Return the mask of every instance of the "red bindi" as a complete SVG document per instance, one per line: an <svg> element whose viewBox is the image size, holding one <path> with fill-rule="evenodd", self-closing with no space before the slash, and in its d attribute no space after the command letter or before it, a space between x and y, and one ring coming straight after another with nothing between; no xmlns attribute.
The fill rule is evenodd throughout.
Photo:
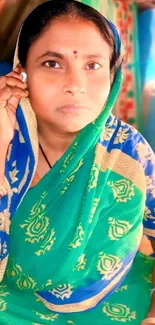
<svg viewBox="0 0 155 325"><path fill-rule="evenodd" d="M75 54L77 54L77 51L75 50L72 52Z"/></svg>

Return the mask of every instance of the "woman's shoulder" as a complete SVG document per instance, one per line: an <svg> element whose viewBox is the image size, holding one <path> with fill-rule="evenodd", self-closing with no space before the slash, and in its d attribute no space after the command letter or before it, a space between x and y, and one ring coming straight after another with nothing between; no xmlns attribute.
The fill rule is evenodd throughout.
<svg viewBox="0 0 155 325"><path fill-rule="evenodd" d="M136 136L140 137L144 139L141 133L137 130L136 126L131 125L127 123L122 120L121 120L113 114L110 114L110 115L107 120L105 126L106 129L113 129L115 133L115 136L121 138L123 140L128 140L129 137L131 137L136 134ZM123 137L124 132L126 133L126 137ZM126 141L122 141L123 144ZM115 142L117 142L116 140Z"/></svg>
<svg viewBox="0 0 155 325"><path fill-rule="evenodd" d="M149 159L154 160L155 158L154 154L150 146L142 135L135 127L124 122L117 117L115 115L111 114L108 119L107 121L101 137L100 142L102 145L107 147L108 152L110 152L114 150L119 150L126 155L127 155L136 160L143 163L145 160Z"/></svg>

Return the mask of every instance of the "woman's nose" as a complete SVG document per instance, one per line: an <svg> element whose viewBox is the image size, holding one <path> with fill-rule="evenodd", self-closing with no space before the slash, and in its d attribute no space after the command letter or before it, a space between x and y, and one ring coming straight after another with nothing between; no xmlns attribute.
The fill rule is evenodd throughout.
<svg viewBox="0 0 155 325"><path fill-rule="evenodd" d="M80 72L77 73L73 72L66 77L63 89L64 94L71 94L73 96L87 92L86 91L86 89L85 82L82 75L81 76Z"/></svg>

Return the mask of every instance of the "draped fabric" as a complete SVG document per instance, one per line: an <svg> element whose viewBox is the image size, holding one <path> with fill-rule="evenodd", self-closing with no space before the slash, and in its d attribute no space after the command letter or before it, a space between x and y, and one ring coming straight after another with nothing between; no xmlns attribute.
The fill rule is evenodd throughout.
<svg viewBox="0 0 155 325"><path fill-rule="evenodd" d="M96 325L104 324L109 325L128 321L132 324L139 325L141 321L146 315L149 309L152 280L153 258L142 255L138 251L143 232L151 238L155 239L155 178L155 160L153 152L139 132L113 115L111 111L119 93L122 82L122 51L120 38L114 25L108 22L115 38L117 53L117 60L115 66L115 73L110 92L106 104L98 118L80 131L76 138L61 158L45 176L32 188L32 184L38 160L38 140L36 118L28 98L22 99L17 109L17 122L14 137L9 147L5 169L5 180L4 189L7 193L1 198L0 225L0 324L5 325L18 323L22 325L43 325L53 321L57 325L94 325L94 319ZM16 66L18 59L16 51L14 65ZM13 307L16 301L18 307Z"/></svg>

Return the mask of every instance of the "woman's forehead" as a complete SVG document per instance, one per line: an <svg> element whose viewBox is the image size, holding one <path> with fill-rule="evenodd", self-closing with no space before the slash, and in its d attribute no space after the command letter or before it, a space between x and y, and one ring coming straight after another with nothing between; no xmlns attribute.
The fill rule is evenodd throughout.
<svg viewBox="0 0 155 325"><path fill-rule="evenodd" d="M64 53L69 51L70 53L75 54L83 55L87 53L88 54L92 54L97 52L102 54L105 50L105 54L109 54L110 49L108 45L103 36L95 24L85 21L77 21L76 24L73 20L69 21L55 20L57 21L52 22L46 30L40 36L34 43L34 47L39 49L40 48L42 52L47 52L45 51L51 50L50 51L58 49L62 46L61 51Z"/></svg>

